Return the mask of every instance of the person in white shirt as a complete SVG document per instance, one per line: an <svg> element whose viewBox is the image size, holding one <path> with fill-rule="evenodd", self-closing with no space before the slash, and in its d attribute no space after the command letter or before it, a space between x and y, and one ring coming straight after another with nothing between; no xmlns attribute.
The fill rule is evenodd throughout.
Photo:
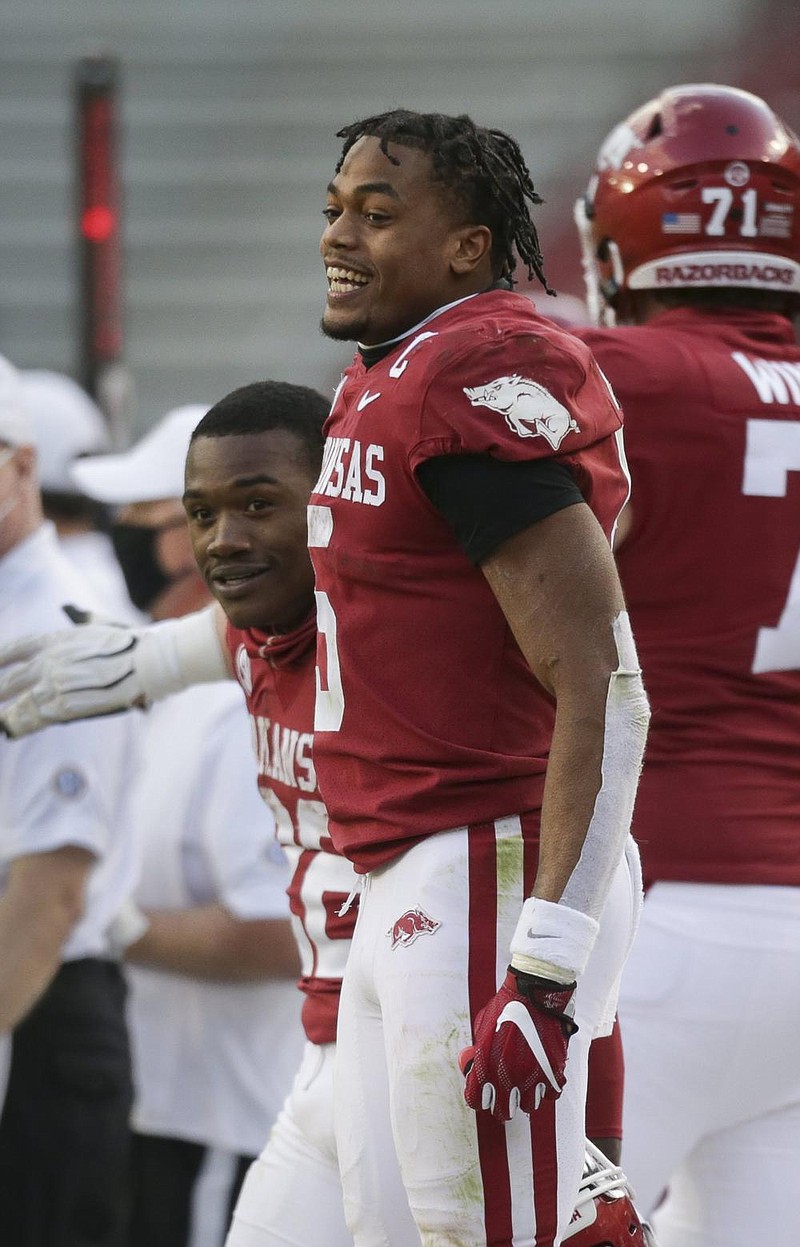
<svg viewBox="0 0 800 1247"><path fill-rule="evenodd" d="M135 894L139 912L123 916L115 929L123 941L133 937L126 950L135 1091L133 1130L130 1247L220 1247L246 1170L261 1150L297 1069L303 1045L297 977L299 961L289 919L287 861L275 838L274 818L259 796L247 714L241 689L229 680L186 691L151 708L146 715L141 765L130 795L126 817L141 854L141 875ZM188 438L207 408L191 404L168 413L127 453L78 460L71 469L82 494L115 508L112 534L131 588L154 621L172 618L206 605L211 599L195 565L181 499Z"/></svg>
<svg viewBox="0 0 800 1247"><path fill-rule="evenodd" d="M121 816L138 724L133 716L54 727L26 741L0 740L0 1034L10 1066L0 1122L0 1241L16 1247L73 1247L78 1241L106 1247L116 1244L122 1220L128 1155L128 1119L132 1094L129 1046L124 1014L125 985L106 932L133 887L136 862L133 846L121 828ZM7 641L44 625L56 629L69 627L60 605L71 600L89 611L102 605L59 549L54 527L43 518L31 424L17 370L0 357L0 640Z"/></svg>

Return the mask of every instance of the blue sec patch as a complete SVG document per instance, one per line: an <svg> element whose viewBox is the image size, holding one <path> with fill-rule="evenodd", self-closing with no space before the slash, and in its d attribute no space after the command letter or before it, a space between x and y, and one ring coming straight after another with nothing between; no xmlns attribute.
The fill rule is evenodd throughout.
<svg viewBox="0 0 800 1247"><path fill-rule="evenodd" d="M53 787L59 796L70 799L80 796L87 789L87 781L82 772L74 768L62 768L53 778Z"/></svg>

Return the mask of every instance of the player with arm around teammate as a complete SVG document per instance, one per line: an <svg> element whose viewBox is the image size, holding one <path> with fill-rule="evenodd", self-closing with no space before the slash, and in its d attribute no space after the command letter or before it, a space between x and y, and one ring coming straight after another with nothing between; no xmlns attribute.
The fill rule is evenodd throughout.
<svg viewBox="0 0 800 1247"><path fill-rule="evenodd" d="M289 894L293 925L302 963L303 1023L308 1042L294 1085L265 1149L248 1172L225 1247L274 1247L301 1242L307 1247L346 1247L352 1240L345 1226L333 1118L333 1075L337 1018L342 977L357 913L356 878L351 864L333 850L313 761L314 668L316 631L312 572L306 542L306 506L320 464L323 422L329 406L322 396L304 387L268 381L239 388L215 405L194 431L188 457L184 503L197 564L218 603L214 622L231 672L241 684L248 705L261 794L275 815L278 838L292 866ZM378 1142L386 1205L409 1247L418 1241L398 1172L389 1130Z"/></svg>
<svg viewBox="0 0 800 1247"><path fill-rule="evenodd" d="M800 1150L800 1076L794 1038L800 1029L800 855L796 833L800 816L800 621L798 559L800 524L800 356L792 320L800 305L800 144L764 101L742 90L714 84L688 84L667 89L616 126L603 145L586 195L577 205L591 302L602 328L581 331L623 404L633 492L617 560L655 713L634 819L648 889L640 933L623 980L620 1013L626 1048L625 1161L647 1213L669 1185L669 1196L654 1220L666 1247L747 1247L758 1240L789 1247L800 1238L794 1162Z"/></svg>

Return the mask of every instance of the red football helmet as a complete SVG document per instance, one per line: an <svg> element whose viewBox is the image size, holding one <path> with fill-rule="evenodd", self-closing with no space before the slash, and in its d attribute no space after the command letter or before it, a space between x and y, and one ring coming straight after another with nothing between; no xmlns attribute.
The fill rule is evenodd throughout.
<svg viewBox="0 0 800 1247"><path fill-rule="evenodd" d="M800 145L796 136L761 99L743 90L712 84L675 86L639 108L612 131L602 146L586 194L576 203L576 220L581 236L588 300L594 321L602 321L621 290L732 287L800 292Z"/></svg>
<svg viewBox="0 0 800 1247"><path fill-rule="evenodd" d="M567 1247L657 1247L651 1228L641 1221L633 1205L632 1194L622 1170L613 1164L587 1139L584 1167L574 1214L562 1242Z"/></svg>

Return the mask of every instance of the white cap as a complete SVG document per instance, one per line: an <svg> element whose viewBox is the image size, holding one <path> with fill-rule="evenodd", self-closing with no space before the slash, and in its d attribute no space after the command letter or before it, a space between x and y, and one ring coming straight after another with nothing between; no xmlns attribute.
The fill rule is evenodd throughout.
<svg viewBox="0 0 800 1247"><path fill-rule="evenodd" d="M120 506L132 503L177 498L183 496L185 462L192 432L209 409L208 405L191 404L171 410L154 425L140 441L124 453L103 455L75 461L71 468L71 474L80 492L89 497L108 504Z"/></svg>
<svg viewBox="0 0 800 1247"><path fill-rule="evenodd" d="M82 455L98 453L110 449L110 438L107 424L100 409L83 389L67 375L47 370L21 370L20 376L24 397L33 421L34 442L37 450L38 472L41 489L75 494L76 486L70 474L70 466L73 460Z"/></svg>
<svg viewBox="0 0 800 1247"><path fill-rule="evenodd" d="M35 445L33 425L25 403L19 372L6 358L0 355L0 441L12 446Z"/></svg>

